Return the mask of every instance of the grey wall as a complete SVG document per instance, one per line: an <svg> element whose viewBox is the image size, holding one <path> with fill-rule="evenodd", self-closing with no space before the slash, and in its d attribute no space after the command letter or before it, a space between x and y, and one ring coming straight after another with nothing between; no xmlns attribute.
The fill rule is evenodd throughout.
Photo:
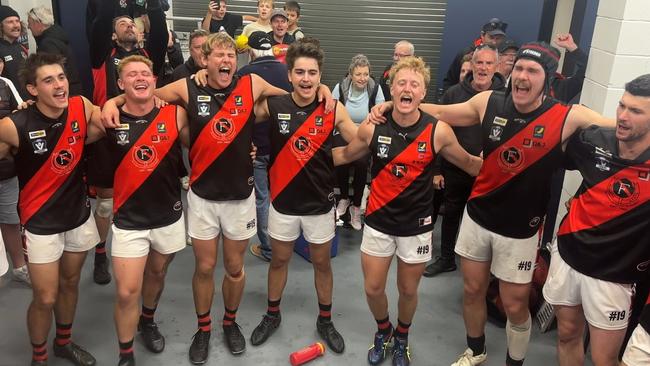
<svg viewBox="0 0 650 366"><path fill-rule="evenodd" d="M444 34L442 44L442 52L438 74L438 82L441 83L453 58L463 48L471 44L480 34L481 26L487 22L490 18L497 17L508 24L507 33L509 37L521 42L536 40L538 35L541 19L542 7L544 2L539 0L451 0L447 5Z"/></svg>
<svg viewBox="0 0 650 366"><path fill-rule="evenodd" d="M431 68L432 79L429 95L434 95L436 78L440 55L440 47L444 26L444 17L447 0L415 0L405 1L383 0L300 0L302 10L300 24L306 34L319 38L326 55L325 67L323 71L323 82L333 87L346 73L351 57L358 53L362 53L369 57L373 69L372 73L378 76L386 65L392 62L393 44L402 39L407 39L414 43L418 55L423 57ZM174 15L203 17L207 10L207 0L177 0L173 2ZM228 10L242 14L256 14L257 0L228 0ZM174 27L179 30L190 30L196 27L194 23L179 23ZM283 6L284 1L276 1L276 8Z"/></svg>

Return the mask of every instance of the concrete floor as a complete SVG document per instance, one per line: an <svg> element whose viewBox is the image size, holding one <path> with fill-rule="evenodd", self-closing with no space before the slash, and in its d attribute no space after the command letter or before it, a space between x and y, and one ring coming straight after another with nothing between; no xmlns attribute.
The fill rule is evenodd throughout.
<svg viewBox="0 0 650 366"><path fill-rule="evenodd" d="M217 289L212 312L214 321L210 355L207 365L287 365L289 353L319 340L315 327L317 307L311 264L296 255L291 263L288 283L281 304L283 323L274 335L262 346L254 347L249 343L244 354L236 357L231 355L223 342L220 320L223 315L221 292ZM420 287L420 303L411 329L410 342L413 365L450 365L465 348L465 334L461 312L462 280L457 270L432 279L423 278ZM325 356L313 362L312 365L366 365L366 353L376 327L365 300L359 256L361 233L339 227L339 252L333 263L335 284L333 307L333 320L346 341L346 351L341 355L326 351ZM166 337L166 350L156 355L147 352L137 336L135 345L136 359L139 366L168 365L190 365L187 354L196 323L191 288L191 278L194 266L192 250L188 247L177 255L168 272L166 287L156 315L161 331ZM92 283L92 260L88 260L85 265L80 287L80 296L72 338L94 354L100 365L117 365L117 344L113 320L114 282L103 287ZM25 324L26 310L31 298L31 290L5 275L0 280L0 366L29 365L31 350ZM239 310L237 319L247 340L266 309L266 276L267 264L247 253L246 261L247 283L244 298ZM540 334L535 324L526 365L545 366L556 364L555 332ZM486 330L489 359L485 365L503 365L505 354L505 334L503 330L489 323ZM397 294L395 283L395 264L391 269L387 291L389 297L391 320L395 323ZM50 366L67 365L66 361L55 358L50 350ZM221 262L216 275L219 290L223 272ZM440 238L438 224L434 236L434 243ZM52 328L49 345L55 336Z"/></svg>

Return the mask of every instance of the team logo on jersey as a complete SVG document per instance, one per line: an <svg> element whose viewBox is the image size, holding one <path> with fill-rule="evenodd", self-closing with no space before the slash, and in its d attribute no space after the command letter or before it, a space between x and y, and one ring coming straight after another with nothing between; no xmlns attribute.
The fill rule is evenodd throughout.
<svg viewBox="0 0 650 366"><path fill-rule="evenodd" d="M247 181L247 182L249 186L253 186L254 184L254 176L250 176Z"/></svg>
<svg viewBox="0 0 650 366"><path fill-rule="evenodd" d="M221 142L229 142L231 141L236 129L235 125L232 120L225 118L219 118L216 122L215 120L212 130L212 134L215 138Z"/></svg>
<svg viewBox="0 0 650 366"><path fill-rule="evenodd" d="M277 115L277 119L280 120L287 120L287 121L291 120L291 114L279 113Z"/></svg>
<svg viewBox="0 0 650 366"><path fill-rule="evenodd" d="M514 172L520 170L524 162L524 152L516 147L503 147L499 153L499 157L498 162L502 169Z"/></svg>
<svg viewBox="0 0 650 366"><path fill-rule="evenodd" d="M157 159L157 152L153 146L141 145L136 147L133 151L132 159L135 165L140 168L149 168L151 165L156 163Z"/></svg>
<svg viewBox="0 0 650 366"><path fill-rule="evenodd" d="M13 57L10 55L8 55L4 57L4 61L7 62L9 62L13 60Z"/></svg>
<svg viewBox="0 0 650 366"><path fill-rule="evenodd" d="M339 129L334 128L332 132L332 135L335 136L340 134L341 133L337 130Z"/></svg>
<svg viewBox="0 0 650 366"><path fill-rule="evenodd" d="M71 129L73 133L78 133L80 131L79 122L76 120L75 120L71 122Z"/></svg>
<svg viewBox="0 0 650 366"><path fill-rule="evenodd" d="M46 140L42 138L38 138L38 139L32 141L33 150L35 154L42 154L47 152L48 150L47 146L47 142Z"/></svg>
<svg viewBox="0 0 650 366"><path fill-rule="evenodd" d="M432 218L431 216L427 216L427 217L417 219L420 227L430 225L432 222ZM422 250L423 254L428 254L429 252L429 248L427 245L425 250L424 247ZM418 248L418 251L420 251L420 248Z"/></svg>
<svg viewBox="0 0 650 366"><path fill-rule="evenodd" d="M529 222L529 226L532 227L536 227L540 224L541 220L541 218L537 216L534 216Z"/></svg>
<svg viewBox="0 0 650 366"><path fill-rule="evenodd" d="M242 96L234 96L234 101L236 106L242 106L243 104L243 100Z"/></svg>
<svg viewBox="0 0 650 366"><path fill-rule="evenodd" d="M287 134L290 132L289 127L289 122L285 120L281 120L280 122L279 120L279 132L282 134Z"/></svg>
<svg viewBox="0 0 650 366"><path fill-rule="evenodd" d="M205 95L198 95L197 98L197 102L202 103L207 103L211 102L211 96Z"/></svg>
<svg viewBox="0 0 650 366"><path fill-rule="evenodd" d="M622 178L616 180L611 183L607 192L607 195L613 205L619 208L626 208L632 206L637 203L640 195L640 188L638 184L626 178Z"/></svg>
<svg viewBox="0 0 650 366"><path fill-rule="evenodd" d="M114 129L117 131L128 131L130 129L130 125L127 123L122 123Z"/></svg>
<svg viewBox="0 0 650 366"><path fill-rule="evenodd" d="M56 173L61 175L69 173L72 169L73 164L75 157L73 150L63 149L52 154L51 157L52 168Z"/></svg>
<svg viewBox="0 0 650 366"><path fill-rule="evenodd" d="M502 126L506 126L508 120L506 118L502 118L502 117L495 116L494 121L493 119L493 124L495 125Z"/></svg>
<svg viewBox="0 0 650 366"><path fill-rule="evenodd" d="M116 134L116 141L118 145L122 145L122 146L126 145L130 143L129 138L129 132L125 131L117 131Z"/></svg>
<svg viewBox="0 0 650 366"><path fill-rule="evenodd" d="M637 270L641 272L643 272L647 271L650 265L650 260L642 262L637 265Z"/></svg>
<svg viewBox="0 0 650 366"><path fill-rule="evenodd" d="M294 154L298 159L308 159L311 153L312 148L311 146L311 142L309 138L304 136L300 136L293 139L291 147Z"/></svg>
<svg viewBox="0 0 650 366"><path fill-rule="evenodd" d="M332 201L332 203L335 199L335 195L334 192L330 192L328 195L328 201Z"/></svg>
<svg viewBox="0 0 650 366"><path fill-rule="evenodd" d="M390 137L383 136L379 135L377 141L381 144L391 144L392 138Z"/></svg>
<svg viewBox="0 0 650 366"><path fill-rule="evenodd" d="M210 105L207 103L200 103L198 106L198 115L204 117L209 116L210 114Z"/></svg>
<svg viewBox="0 0 650 366"><path fill-rule="evenodd" d="M386 158L388 157L389 147L388 145L384 144L379 144L378 147L377 156L380 158Z"/></svg>
<svg viewBox="0 0 650 366"><path fill-rule="evenodd" d="M173 210L178 212L178 211L182 210L182 202L180 201L176 201L173 206Z"/></svg>
<svg viewBox="0 0 650 366"><path fill-rule="evenodd" d="M595 167L600 170L603 171L610 171L611 167L610 169L609 161L606 157L600 156L596 156L596 162Z"/></svg>
<svg viewBox="0 0 650 366"><path fill-rule="evenodd" d="M526 124L527 122L527 120L526 119L518 118L514 118L513 121L519 124Z"/></svg>
<svg viewBox="0 0 650 366"><path fill-rule="evenodd" d="M419 141L417 145L417 151L420 153L425 153L427 150L427 142L425 142Z"/></svg>
<svg viewBox="0 0 650 366"><path fill-rule="evenodd" d="M148 122L147 120L141 119L139 120L137 120L133 123L138 124L147 124Z"/></svg>
<svg viewBox="0 0 650 366"><path fill-rule="evenodd" d="M545 131L545 126L541 125L537 126L535 126L533 132L533 137L535 138L539 138L539 139L543 138Z"/></svg>
<svg viewBox="0 0 650 366"><path fill-rule="evenodd" d="M404 164L399 163L397 164L393 164L390 168L391 176L393 179L393 184L400 185L408 183L403 178L407 176L408 171L408 167Z"/></svg>
<svg viewBox="0 0 650 366"><path fill-rule="evenodd" d="M315 126L320 127L324 126L323 125L323 117L321 116L316 116L315 119Z"/></svg>
<svg viewBox="0 0 650 366"><path fill-rule="evenodd" d="M503 127L499 126L492 126L488 138L493 141L500 141L503 131Z"/></svg>
<svg viewBox="0 0 650 366"><path fill-rule="evenodd" d="M296 115L305 116L307 115L307 112L303 111L298 111L297 110Z"/></svg>
<svg viewBox="0 0 650 366"><path fill-rule="evenodd" d="M167 132L166 127L166 126L165 122L159 122L161 123L157 123L157 129L158 133L163 133L163 134Z"/></svg>
<svg viewBox="0 0 650 366"><path fill-rule="evenodd" d="M38 130L36 131L30 131L29 133L29 137L30 139L34 139L45 138L46 134L45 130Z"/></svg>

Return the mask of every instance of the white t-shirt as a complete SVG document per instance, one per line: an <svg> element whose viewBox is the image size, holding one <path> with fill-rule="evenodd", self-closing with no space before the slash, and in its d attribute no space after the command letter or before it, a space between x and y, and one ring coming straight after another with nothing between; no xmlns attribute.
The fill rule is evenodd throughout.
<svg viewBox="0 0 650 366"><path fill-rule="evenodd" d="M272 28L270 24L266 25L263 25L257 22L253 22L246 25L243 29L242 34L248 37L254 32L257 31L262 31L266 33L271 32Z"/></svg>

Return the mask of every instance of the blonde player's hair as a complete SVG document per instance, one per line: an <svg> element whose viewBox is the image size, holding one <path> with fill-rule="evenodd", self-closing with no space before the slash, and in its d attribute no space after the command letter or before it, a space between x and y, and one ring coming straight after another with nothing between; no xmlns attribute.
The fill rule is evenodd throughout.
<svg viewBox="0 0 650 366"><path fill-rule="evenodd" d="M122 59L116 67L119 76L120 75L121 76L122 71L127 64L131 63L140 62L146 64L151 71L153 72L153 62L148 58L141 55L132 55Z"/></svg>
<svg viewBox="0 0 650 366"><path fill-rule="evenodd" d="M430 70L422 58L413 56L405 57L401 59L390 69L389 76L390 84L392 85L395 76L400 70L405 69L413 70L413 71L422 75L424 79L425 85L425 89L428 88L430 81Z"/></svg>
<svg viewBox="0 0 650 366"><path fill-rule="evenodd" d="M208 57L212 53L213 49L218 48L231 48L236 51L236 44L233 38L229 36L226 32L218 32L210 34L205 42L202 46L202 52L204 56Z"/></svg>

